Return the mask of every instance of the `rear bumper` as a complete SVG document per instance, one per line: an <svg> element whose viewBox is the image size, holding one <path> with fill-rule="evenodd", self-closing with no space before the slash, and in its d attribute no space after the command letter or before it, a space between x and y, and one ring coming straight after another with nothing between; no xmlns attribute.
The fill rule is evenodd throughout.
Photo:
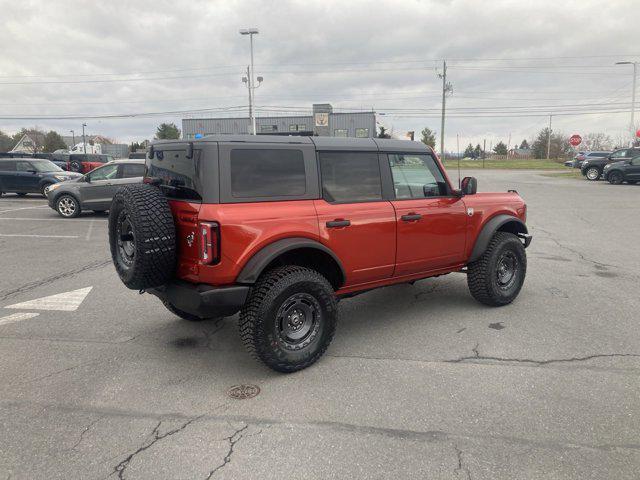
<svg viewBox="0 0 640 480"><path fill-rule="evenodd" d="M203 284L196 284L180 281L176 281L158 288L148 289L147 292L156 296L162 300L167 301L179 309L196 316L203 318L207 318L232 315L238 312L244 304L248 295L250 286L238 285L223 287L215 287Z"/></svg>

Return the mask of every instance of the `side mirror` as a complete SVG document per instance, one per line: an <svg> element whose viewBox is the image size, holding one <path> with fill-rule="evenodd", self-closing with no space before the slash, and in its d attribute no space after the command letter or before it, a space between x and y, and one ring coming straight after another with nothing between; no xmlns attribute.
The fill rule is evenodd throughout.
<svg viewBox="0 0 640 480"><path fill-rule="evenodd" d="M461 183L461 190L464 195L471 195L476 194L477 190L477 179L474 177L464 177Z"/></svg>

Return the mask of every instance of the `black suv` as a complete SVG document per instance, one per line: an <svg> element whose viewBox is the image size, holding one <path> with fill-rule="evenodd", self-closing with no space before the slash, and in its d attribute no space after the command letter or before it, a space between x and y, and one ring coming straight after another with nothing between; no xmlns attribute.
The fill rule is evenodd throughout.
<svg viewBox="0 0 640 480"><path fill-rule="evenodd" d="M640 147L636 147L632 148L627 148L617 149L607 156L603 158L598 158L591 160L585 160L582 165L581 170L582 175L586 177L588 180L593 181L599 180L603 174L605 165L616 162L628 160L636 156L640 155Z"/></svg>
<svg viewBox="0 0 640 480"><path fill-rule="evenodd" d="M50 161L45 159L23 158L0 158L0 195L11 192L20 195L25 195L29 193L44 193L44 190L49 186L56 183L68 180L81 176L80 174L71 172L65 172Z"/></svg>
<svg viewBox="0 0 640 480"><path fill-rule="evenodd" d="M640 156L636 156L626 160L605 165L603 172L604 179L615 185L623 183L625 181L630 184L635 184L640 181Z"/></svg>

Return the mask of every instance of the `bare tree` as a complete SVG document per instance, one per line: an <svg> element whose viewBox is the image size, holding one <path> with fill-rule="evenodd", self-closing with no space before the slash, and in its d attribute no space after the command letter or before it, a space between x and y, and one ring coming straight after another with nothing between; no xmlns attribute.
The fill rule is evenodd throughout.
<svg viewBox="0 0 640 480"><path fill-rule="evenodd" d="M613 142L610 136L602 132L594 132L586 134L583 140L584 146L589 150L609 150L613 147Z"/></svg>

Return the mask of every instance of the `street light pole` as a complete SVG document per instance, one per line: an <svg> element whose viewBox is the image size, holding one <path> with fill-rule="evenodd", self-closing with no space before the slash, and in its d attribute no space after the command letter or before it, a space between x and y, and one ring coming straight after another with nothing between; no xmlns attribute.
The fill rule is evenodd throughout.
<svg viewBox="0 0 640 480"><path fill-rule="evenodd" d="M85 123L82 124L82 128L83 146L84 154L86 154L86 148L85 131L85 127L88 125Z"/></svg>
<svg viewBox="0 0 640 480"><path fill-rule="evenodd" d="M254 78L254 63L253 40L253 36L259 33L258 28L249 28L247 29L242 29L238 32L242 35L249 35L250 39L250 66L248 78L249 98L250 103L249 107L250 115L250 120L252 127L253 136L257 134L256 127L256 122L254 110L255 94L255 87L256 89Z"/></svg>
<svg viewBox="0 0 640 480"><path fill-rule="evenodd" d="M623 61L621 62L616 62L615 65L633 65L633 70L632 93L631 107L630 128L630 132L632 141L634 141L636 136L635 120L634 119L635 113L636 93L637 71L637 66L638 62Z"/></svg>

